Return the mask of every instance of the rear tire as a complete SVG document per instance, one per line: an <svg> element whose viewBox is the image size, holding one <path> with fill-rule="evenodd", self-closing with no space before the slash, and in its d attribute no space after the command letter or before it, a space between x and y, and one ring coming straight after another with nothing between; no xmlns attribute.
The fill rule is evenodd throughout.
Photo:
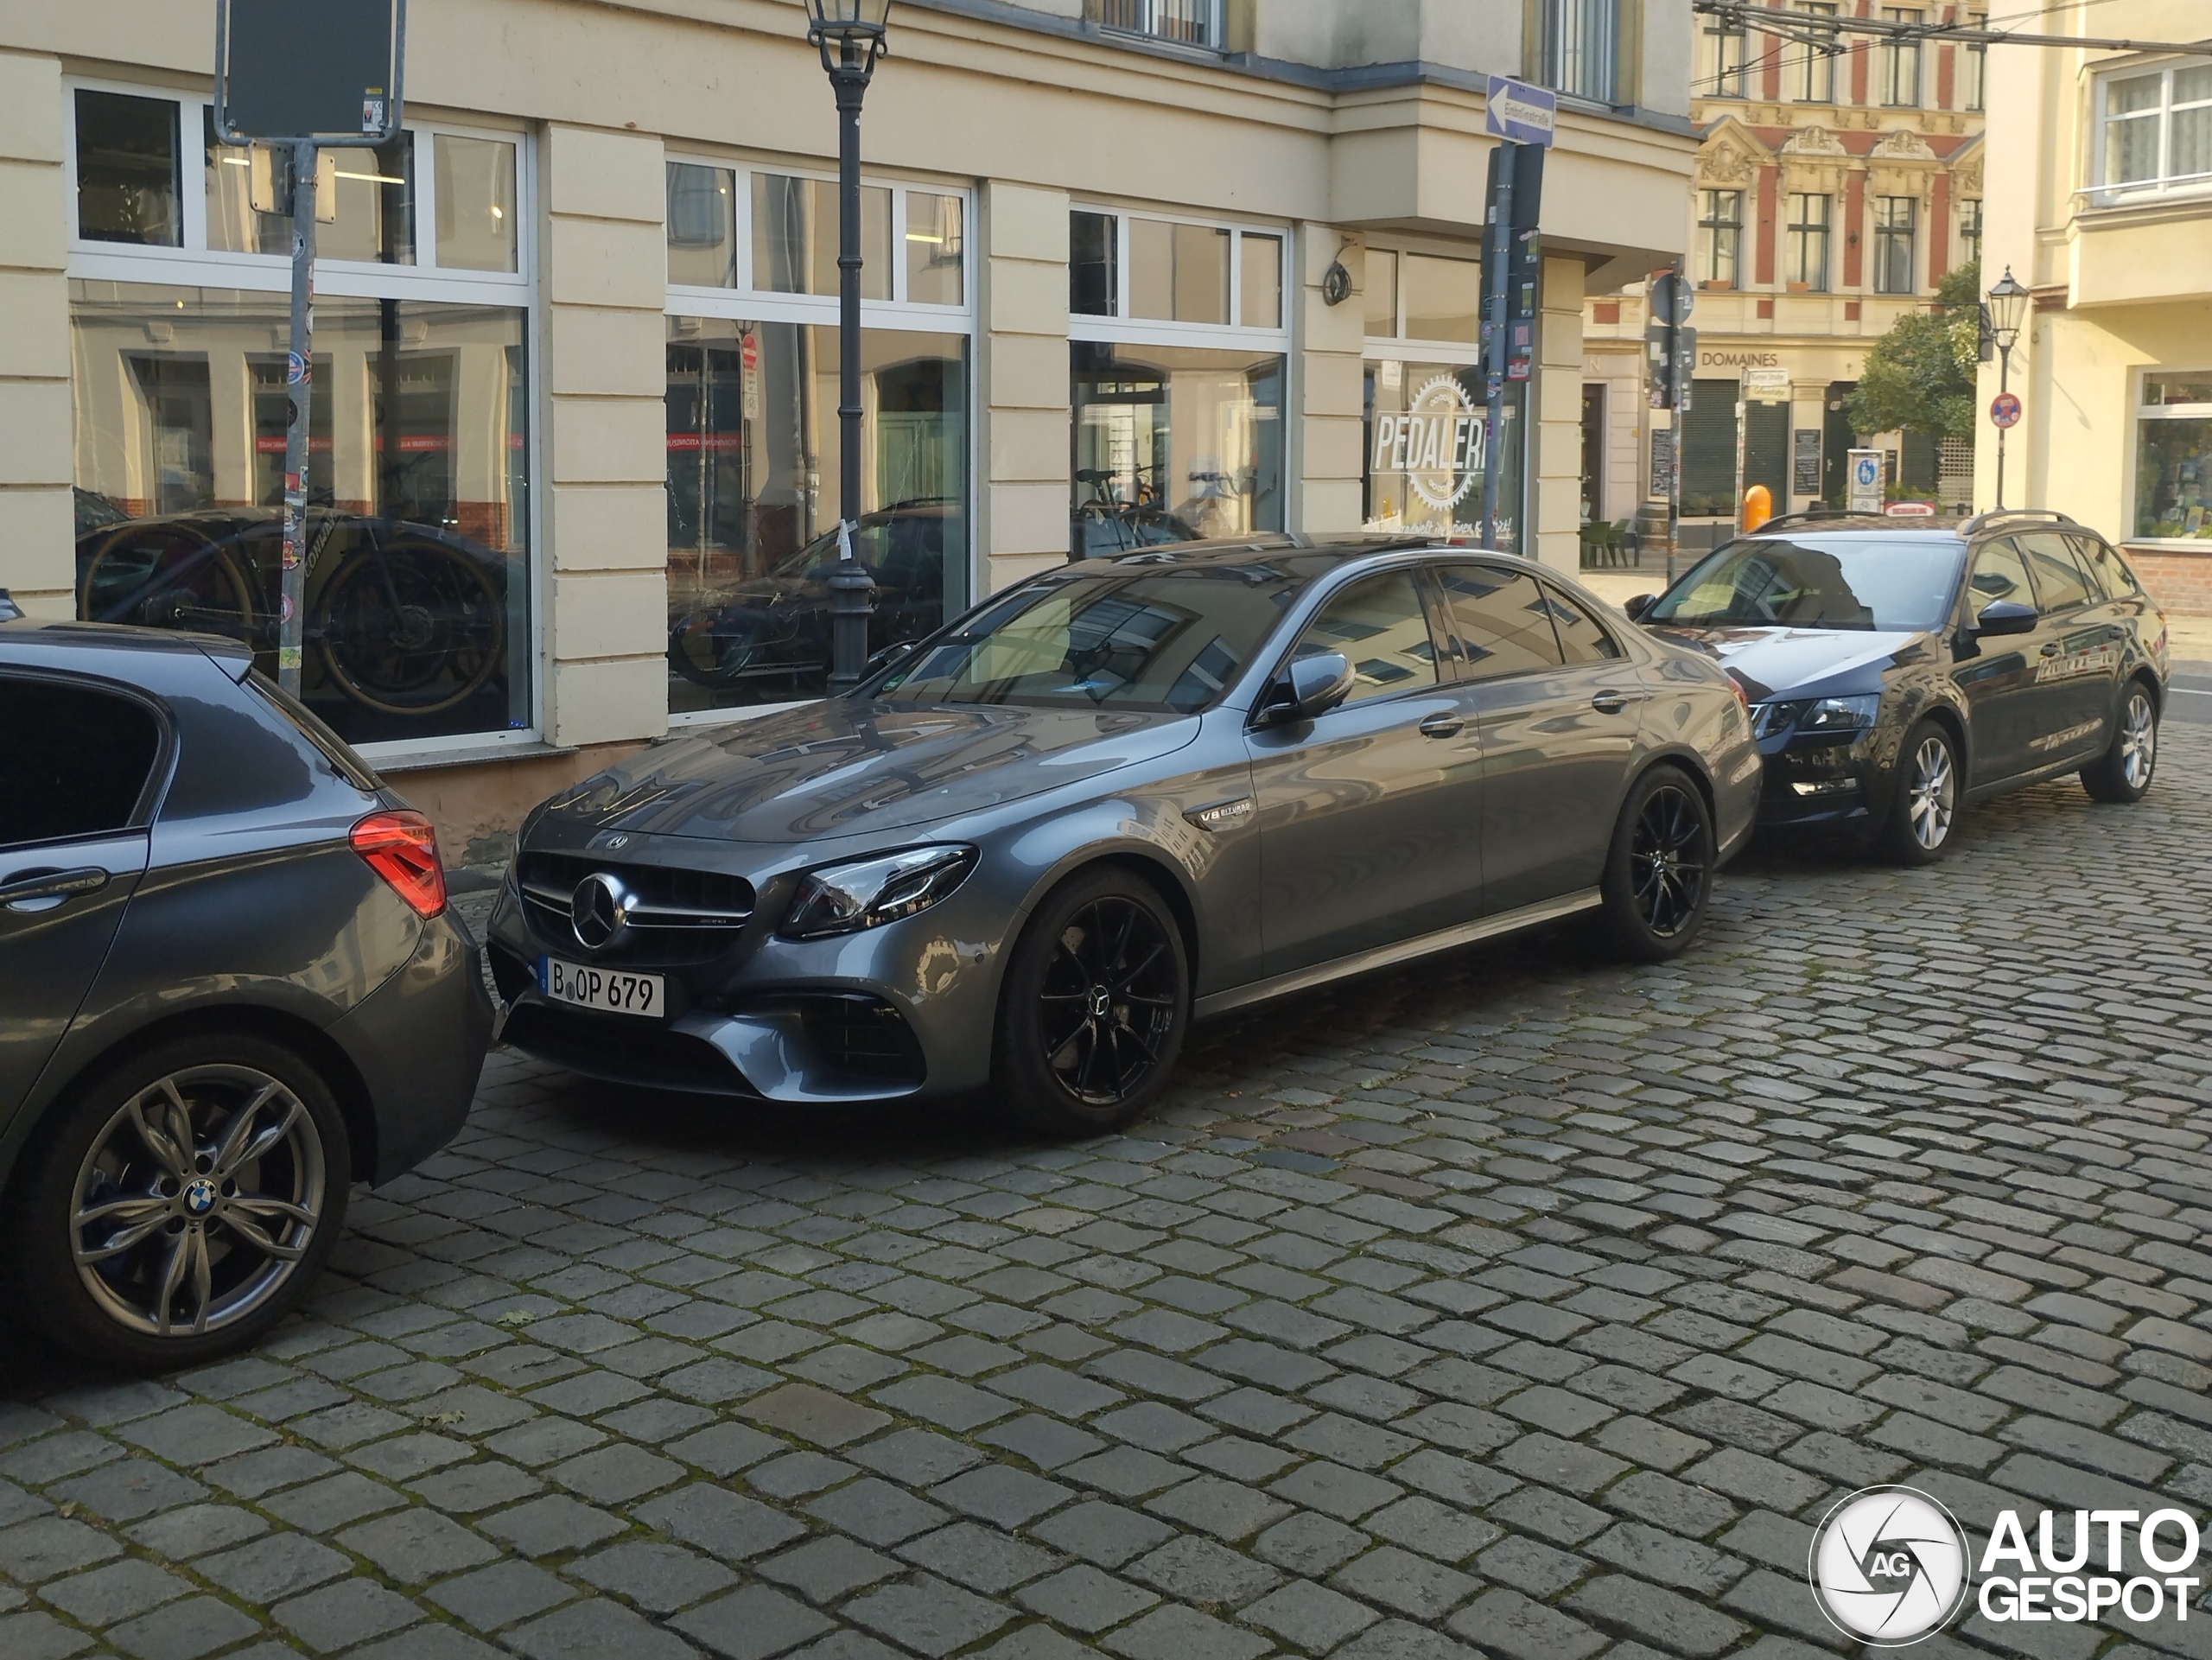
<svg viewBox="0 0 2212 1660"><path fill-rule="evenodd" d="M1141 876L1108 865L1076 874L1047 895L1033 913L1009 957L999 1004L992 1088L999 1111L1022 1127L1059 1139L1098 1134L1122 1128L1151 1109L1166 1088L1191 1019L1190 974L1181 928L1158 891Z"/></svg>
<svg viewBox="0 0 2212 1660"><path fill-rule="evenodd" d="M2105 754L2079 774L2083 788L2094 800L2131 805L2145 796L2152 782L2157 756L2158 713L2154 696L2141 680L2131 680L2124 689L2112 741Z"/></svg>
<svg viewBox="0 0 2212 1660"><path fill-rule="evenodd" d="M1711 812L1696 783L1675 766L1659 765L1644 773L1631 786L1615 832L1601 884L1605 925L1617 948L1633 959L1648 962L1669 961L1688 949L1703 927L1718 860Z"/></svg>
<svg viewBox="0 0 2212 1660"><path fill-rule="evenodd" d="M319 1274L344 1225L352 1159L344 1121L330 1090L314 1067L284 1046L255 1035L217 1031L172 1040L102 1068L49 1113L16 1176L6 1222L6 1260L13 1300L61 1345L105 1365L143 1372L190 1368L248 1347L284 1315Z"/></svg>
<svg viewBox="0 0 2212 1660"><path fill-rule="evenodd" d="M1909 866L1929 865L1947 855L1955 837L1961 773L1955 744L1945 728L1934 720L1922 720L1910 730L1899 751L1893 803L1889 817L1879 836L1879 849L1891 862Z"/></svg>

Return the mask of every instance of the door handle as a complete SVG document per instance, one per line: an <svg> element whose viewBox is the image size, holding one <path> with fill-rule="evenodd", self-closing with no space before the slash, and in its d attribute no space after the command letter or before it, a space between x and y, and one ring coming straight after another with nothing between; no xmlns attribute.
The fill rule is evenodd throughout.
<svg viewBox="0 0 2212 1660"><path fill-rule="evenodd" d="M59 871L37 871L0 883L0 904L15 910L48 909L76 895L97 891L110 881L109 873L94 866Z"/></svg>
<svg viewBox="0 0 2212 1660"><path fill-rule="evenodd" d="M1624 712L1630 700L1626 694L1611 689L1598 692L1591 700L1592 709L1602 714L1612 715Z"/></svg>
<svg viewBox="0 0 2212 1660"><path fill-rule="evenodd" d="M1461 718L1454 716L1440 714L1429 717L1421 723L1419 729L1424 736L1440 739L1454 736L1461 731L1465 723Z"/></svg>
<svg viewBox="0 0 2212 1660"><path fill-rule="evenodd" d="M2046 658L2060 655L2063 648L2060 642L2055 641L2047 641L2041 647L2040 655Z"/></svg>

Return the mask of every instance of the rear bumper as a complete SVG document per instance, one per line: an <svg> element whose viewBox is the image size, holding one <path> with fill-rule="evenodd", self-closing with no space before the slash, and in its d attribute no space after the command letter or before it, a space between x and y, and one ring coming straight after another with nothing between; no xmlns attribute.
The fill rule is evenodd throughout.
<svg viewBox="0 0 2212 1660"><path fill-rule="evenodd" d="M378 1186L412 1167L448 1143L467 1117L490 1041L495 1012L482 975L482 951L460 918L449 911L424 925L416 951L406 965L327 1031L345 1051L365 1084L375 1123L376 1143L371 1182Z"/></svg>

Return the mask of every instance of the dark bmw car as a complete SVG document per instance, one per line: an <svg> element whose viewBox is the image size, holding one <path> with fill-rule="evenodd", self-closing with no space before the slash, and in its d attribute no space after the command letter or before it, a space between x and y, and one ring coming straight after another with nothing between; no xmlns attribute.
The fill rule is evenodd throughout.
<svg viewBox="0 0 2212 1660"><path fill-rule="evenodd" d="M1686 948L1705 917L1716 868L1750 833L1759 766L1739 688L1707 657L1614 625L1580 588L1510 557L1375 537L1198 544L1071 564L993 596L846 695L667 744L586 781L532 811L490 929L508 1043L581 1072L615 1080L797 1104L931 1097L994 1085L1000 1103L1048 1132L1077 1134L1128 1121L1158 1097L1192 1019L1577 913L1597 911L1628 953L1660 959Z"/></svg>
<svg viewBox="0 0 2212 1660"><path fill-rule="evenodd" d="M16 620L0 624L0 1278L15 1306L72 1348L117 1365L166 1370L195 1364L252 1342L311 1284L342 1228L350 1182L388 1180L445 1144L467 1114L493 1024L478 945L449 912L433 830L315 718L252 671L249 646L227 639L131 628Z"/></svg>
<svg viewBox="0 0 2212 1660"><path fill-rule="evenodd" d="M2133 803L2151 787L2169 668L2165 620L2124 558L2100 536L2054 512L1992 512L1955 525L1896 518L1793 515L1719 548L1660 596L1631 601L1629 612L1656 635L1708 652L1746 687L1765 764L1761 824L1845 830L1908 863L1933 861L1948 848L1957 811L1974 799L2072 773L2097 801Z"/></svg>

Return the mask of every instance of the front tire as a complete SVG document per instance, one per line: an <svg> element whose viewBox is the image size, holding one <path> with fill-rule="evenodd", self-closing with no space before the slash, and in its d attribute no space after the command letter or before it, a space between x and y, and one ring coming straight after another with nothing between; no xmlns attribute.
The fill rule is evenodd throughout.
<svg viewBox="0 0 2212 1660"><path fill-rule="evenodd" d="M251 1034L216 1032L173 1040L102 1069L50 1114L19 1174L6 1228L15 1300L60 1344L107 1366L143 1371L190 1368L249 1346L285 1313L321 1269L344 1224L352 1156L344 1121L328 1086L312 1065L286 1046Z"/></svg>
<svg viewBox="0 0 2212 1660"><path fill-rule="evenodd" d="M992 1084L1001 1110L1025 1127L1058 1138L1106 1133L1131 1123L1153 1106L1167 1084L1191 1018L1190 971L1181 928L1154 887L1132 872L1106 866L1071 876L1037 906L1009 957L998 1014Z"/></svg>
<svg viewBox="0 0 2212 1660"><path fill-rule="evenodd" d="M2079 776L2088 796L2100 802L2132 805L2142 799L2152 785L2157 755L2158 716L2155 697L2141 680L2133 680L2125 689L2111 746L2100 759L2082 771Z"/></svg>
<svg viewBox="0 0 2212 1660"><path fill-rule="evenodd" d="M1899 751L1895 798L1881 837L1881 849L1892 862L1910 866L1931 864L1948 853L1955 836L1961 776L1955 745L1945 728L1933 720L1922 720L1910 730Z"/></svg>
<svg viewBox="0 0 2212 1660"><path fill-rule="evenodd" d="M1717 860L1717 843L1710 810L1696 784L1679 768L1662 764L1649 770L1632 785L1618 824L1601 883L1605 924L1616 944L1631 958L1647 962L1668 961L1687 950L1704 925Z"/></svg>

